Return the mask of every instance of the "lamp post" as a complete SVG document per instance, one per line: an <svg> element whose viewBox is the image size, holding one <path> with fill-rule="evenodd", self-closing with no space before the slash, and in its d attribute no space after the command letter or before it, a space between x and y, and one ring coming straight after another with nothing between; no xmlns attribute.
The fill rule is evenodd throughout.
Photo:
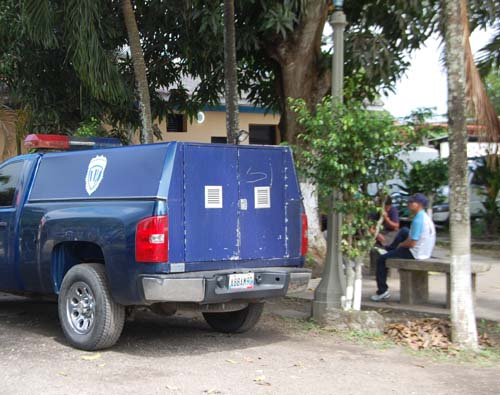
<svg viewBox="0 0 500 395"><path fill-rule="evenodd" d="M332 209L328 217L327 248L326 259L321 281L316 290L313 303L313 316L317 321L321 321L329 309L340 309L342 305L341 299L344 294L345 282L342 267L341 236L342 214L334 210L334 203L341 198L339 191L335 188L332 194ZM345 14L343 11L343 0L333 0L334 10L331 20L333 31L333 39L334 49L332 61L332 105L343 101L344 54L344 31L347 24Z"/></svg>

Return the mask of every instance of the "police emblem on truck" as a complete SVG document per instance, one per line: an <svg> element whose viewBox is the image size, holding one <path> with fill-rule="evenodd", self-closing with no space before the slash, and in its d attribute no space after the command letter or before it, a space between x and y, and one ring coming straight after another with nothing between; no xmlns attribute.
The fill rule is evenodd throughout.
<svg viewBox="0 0 500 395"><path fill-rule="evenodd" d="M93 158L92 158L89 164L86 176L85 181L86 190L89 196L97 190L103 178L107 163L107 157L99 155Z"/></svg>

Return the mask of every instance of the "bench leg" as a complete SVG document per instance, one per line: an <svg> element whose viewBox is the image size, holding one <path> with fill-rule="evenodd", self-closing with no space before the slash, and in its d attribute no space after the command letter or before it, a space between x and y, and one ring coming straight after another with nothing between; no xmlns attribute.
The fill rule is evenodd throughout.
<svg viewBox="0 0 500 395"><path fill-rule="evenodd" d="M422 304L428 302L428 272L422 271L415 271L400 269L400 302L403 304Z"/></svg>
<svg viewBox="0 0 500 395"><path fill-rule="evenodd" d="M450 273L446 273L446 308L449 309L451 308L451 275ZM474 306L475 306L476 290L476 273L471 273L471 278L472 294Z"/></svg>

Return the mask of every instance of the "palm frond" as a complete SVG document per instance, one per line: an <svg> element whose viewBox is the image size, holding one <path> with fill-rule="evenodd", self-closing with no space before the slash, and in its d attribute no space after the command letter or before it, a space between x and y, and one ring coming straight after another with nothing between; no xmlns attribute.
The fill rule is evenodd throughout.
<svg viewBox="0 0 500 395"><path fill-rule="evenodd" d="M467 8L467 0L461 0L462 22L464 29L465 58L466 76L466 94L469 110L475 114L478 123L484 127L484 136L490 142L496 143L493 148L497 151L497 146L500 139L500 121L493 105L488 95L484 84L482 80L478 69L475 64L469 38L470 32Z"/></svg>
<svg viewBox="0 0 500 395"><path fill-rule="evenodd" d="M4 105L0 105L0 130L5 133L6 133L9 128L15 127L16 122L17 120L17 116L15 111Z"/></svg>
<svg viewBox="0 0 500 395"><path fill-rule="evenodd" d="M24 30L25 30L28 36L33 42L41 45L45 48L52 48L57 47L57 41L54 24L54 17L55 13L52 8L49 0L23 0L21 4L21 13Z"/></svg>
<svg viewBox="0 0 500 395"><path fill-rule="evenodd" d="M68 44L68 50L73 66L82 80L97 99L107 99L116 103L124 100L127 95L125 86L118 69L113 51L107 51L102 44L103 27L101 23L102 17L102 1L90 0L66 0L65 5L65 32Z"/></svg>
<svg viewBox="0 0 500 395"><path fill-rule="evenodd" d="M500 66L500 22L499 22L494 35L491 39L489 43L482 48L479 53L478 61L477 65L480 72L484 78L490 72L492 68L496 66Z"/></svg>

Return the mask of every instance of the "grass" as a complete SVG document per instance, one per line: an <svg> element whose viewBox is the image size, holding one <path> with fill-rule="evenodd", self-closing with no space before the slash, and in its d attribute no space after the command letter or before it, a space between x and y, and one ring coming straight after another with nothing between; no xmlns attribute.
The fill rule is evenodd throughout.
<svg viewBox="0 0 500 395"><path fill-rule="evenodd" d="M441 362L478 365L486 367L493 366L497 366L500 362L500 348L497 347L493 348L489 347L480 349L478 352L463 350L451 351L447 351L436 349L413 350L409 347L403 347L410 355L423 358L429 359L436 362Z"/></svg>
<svg viewBox="0 0 500 395"><path fill-rule="evenodd" d="M347 331L337 332L346 340L352 342L356 344L364 345L368 345L374 347L378 349L385 349L392 348L396 346L393 341L383 334L377 332L360 330L350 330L352 331Z"/></svg>
<svg viewBox="0 0 500 395"><path fill-rule="evenodd" d="M494 335L500 336L500 323L483 319L479 319L477 323L478 330L482 333L484 332L489 334L491 337L491 335L496 336Z"/></svg>
<svg viewBox="0 0 500 395"><path fill-rule="evenodd" d="M427 349L415 350L408 346L394 342L391 338L384 334L363 330L351 330L341 331L330 328L323 327L312 319L305 319L286 317L273 314L273 318L278 320L285 324L288 329L295 333L310 334L314 336L335 336L349 343L381 350L389 349L397 347L409 354L416 357L444 363L460 364L464 363L481 366L491 366L500 364L500 323L482 319L477 321L477 326L479 334L487 334L489 339L493 341L493 347L482 347L478 352L464 351L453 349L448 350L438 349ZM385 318L387 323L393 323L402 322L415 319L433 317L428 314L406 313L396 312L389 309L385 311L379 311Z"/></svg>

